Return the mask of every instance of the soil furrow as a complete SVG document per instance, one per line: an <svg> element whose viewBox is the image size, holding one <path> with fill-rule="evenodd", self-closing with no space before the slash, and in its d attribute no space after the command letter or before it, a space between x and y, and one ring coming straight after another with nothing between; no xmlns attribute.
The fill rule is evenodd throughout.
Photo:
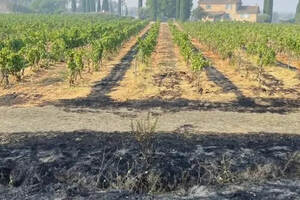
<svg viewBox="0 0 300 200"><path fill-rule="evenodd" d="M159 94L160 98L169 99L173 99L181 96L182 90L180 86L180 82L182 78L179 73L176 67L178 60L175 54L174 50L174 46L171 34L167 24L163 23L161 26L160 34L158 40L156 51L152 59L152 64L154 68L159 69L159 73L158 73L153 76L154 84L159 86L160 90Z"/></svg>

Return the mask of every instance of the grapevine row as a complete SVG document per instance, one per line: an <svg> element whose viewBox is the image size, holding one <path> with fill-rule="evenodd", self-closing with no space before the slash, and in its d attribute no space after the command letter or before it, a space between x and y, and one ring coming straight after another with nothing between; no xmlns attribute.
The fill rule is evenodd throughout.
<svg viewBox="0 0 300 200"><path fill-rule="evenodd" d="M160 23L155 23L151 28L147 34L148 35L144 38L142 38L142 37L138 39L138 59L142 61L143 63L147 61L150 57L155 48L155 47L157 43L158 34L159 36Z"/></svg>
<svg viewBox="0 0 300 200"><path fill-rule="evenodd" d="M170 23L170 28L172 33L174 42L177 44L180 49L180 51L186 62L191 65L191 67L194 72L201 71L206 67L210 66L209 65L209 61L208 60L204 58L203 54L201 52L195 51L194 47L189 38L188 34L180 31L175 25L171 24Z"/></svg>
<svg viewBox="0 0 300 200"><path fill-rule="evenodd" d="M120 46L127 40L132 36L137 34L141 29L145 27L146 22L141 22L132 25L120 30L117 26L115 29L110 31L109 34L104 35L100 38L91 42L91 46L85 55L82 49L74 49L68 52L69 55L68 60L68 67L70 74L70 85L74 85L75 81L77 80L78 76L81 76L81 72L83 71L85 66L92 66L95 71L98 71L101 65L103 58L105 54L111 54L117 51Z"/></svg>

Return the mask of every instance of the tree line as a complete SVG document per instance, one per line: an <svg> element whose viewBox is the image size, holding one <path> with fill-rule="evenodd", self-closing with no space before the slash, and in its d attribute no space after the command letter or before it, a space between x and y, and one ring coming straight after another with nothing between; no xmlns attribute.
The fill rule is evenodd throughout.
<svg viewBox="0 0 300 200"><path fill-rule="evenodd" d="M31 13L29 12L48 13L58 13L65 12L69 5L72 12L82 12L86 13L93 12L103 12L116 14L120 15L124 15L128 12L126 4L126 0L1 0L8 3L7 4L12 11L16 12ZM143 8L143 0L137 0L138 14L140 18L150 18L154 20L168 18L173 18L184 21L189 19L191 15L193 0L144 0L146 3L146 8ZM273 10L273 0L264 0L263 17L263 22L272 22ZM300 2L299 0L294 20L296 23L300 23Z"/></svg>
<svg viewBox="0 0 300 200"><path fill-rule="evenodd" d="M127 6L125 0L119 0L115 1L111 0L102 0L102 2L101 4L101 0L71 0L71 8L72 12L98 12L115 13L116 9L118 15L121 16L122 14L127 15ZM125 13L122 13L123 7L125 8Z"/></svg>
<svg viewBox="0 0 300 200"><path fill-rule="evenodd" d="M126 0L3 0L8 6L10 10L14 12L27 13L59 13L66 12L68 9L72 12L82 12L86 13L91 12L103 12L116 14L121 15L127 15L127 9Z"/></svg>
<svg viewBox="0 0 300 200"><path fill-rule="evenodd" d="M191 15L191 12L193 4L193 0L147 0L147 3L146 3L149 14L149 18L150 17L154 20L166 18L175 18L184 21L189 19Z"/></svg>
<svg viewBox="0 0 300 200"><path fill-rule="evenodd" d="M299 0L298 5L296 10L295 21L296 23L300 24L300 2Z"/></svg>

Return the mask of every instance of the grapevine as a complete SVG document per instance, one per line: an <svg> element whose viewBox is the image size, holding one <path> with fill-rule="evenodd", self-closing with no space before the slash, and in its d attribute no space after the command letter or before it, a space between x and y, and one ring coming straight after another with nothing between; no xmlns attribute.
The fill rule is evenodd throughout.
<svg viewBox="0 0 300 200"><path fill-rule="evenodd" d="M178 28L174 25L170 25L172 34L173 34L173 38L176 44L179 46L180 50L181 53L185 60L188 64L191 64L191 69L195 72L202 71L204 68L209 66L209 61L205 59L201 52L199 52L195 51L194 47L189 38L188 34L182 32L178 30Z"/></svg>
<svg viewBox="0 0 300 200"><path fill-rule="evenodd" d="M150 57L155 48L156 45L160 27L160 23L155 23L152 27L147 34L148 35L144 38L139 38L138 41L138 61L139 59L142 63L146 63Z"/></svg>

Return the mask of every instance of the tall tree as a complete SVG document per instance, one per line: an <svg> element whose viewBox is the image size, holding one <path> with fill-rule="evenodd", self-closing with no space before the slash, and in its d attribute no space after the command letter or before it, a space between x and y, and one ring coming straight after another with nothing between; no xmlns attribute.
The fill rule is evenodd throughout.
<svg viewBox="0 0 300 200"><path fill-rule="evenodd" d="M142 13L143 1L144 0L139 0L138 3L138 15L140 19L141 17L141 13L142 15L141 11Z"/></svg>
<svg viewBox="0 0 300 200"><path fill-rule="evenodd" d="M109 0L109 11L112 15L114 12L114 2L111 0Z"/></svg>
<svg viewBox="0 0 300 200"><path fill-rule="evenodd" d="M155 12L154 12L156 9L156 18L175 18L176 16L176 7L175 0L147 0L146 3L148 11L150 11L151 18L153 18L154 20Z"/></svg>
<svg viewBox="0 0 300 200"><path fill-rule="evenodd" d="M153 12L152 10L153 16L153 20L156 21L158 16L158 4L157 0L153 0Z"/></svg>
<svg viewBox="0 0 300 200"><path fill-rule="evenodd" d="M175 15L176 19L178 19L180 18L180 6L181 0L176 0L176 17Z"/></svg>
<svg viewBox="0 0 300 200"><path fill-rule="evenodd" d="M191 15L191 11L193 4L192 0L180 0L180 20L185 21L189 19Z"/></svg>
<svg viewBox="0 0 300 200"><path fill-rule="evenodd" d="M87 0L81 0L81 4L82 12L87 12Z"/></svg>
<svg viewBox="0 0 300 200"><path fill-rule="evenodd" d="M76 0L72 0L71 2L71 6L72 12L76 12L77 7L76 3L77 4Z"/></svg>
<svg viewBox="0 0 300 200"><path fill-rule="evenodd" d="M97 5L97 12L101 12L101 0L98 0Z"/></svg>
<svg viewBox="0 0 300 200"><path fill-rule="evenodd" d="M125 5L125 16L128 16L128 7L129 6Z"/></svg>
<svg viewBox="0 0 300 200"><path fill-rule="evenodd" d="M65 10L66 2L68 1L64 0L34 0L31 5L32 9L33 9L38 12L45 13L56 13L63 12Z"/></svg>
<svg viewBox="0 0 300 200"><path fill-rule="evenodd" d="M90 12L95 12L96 10L96 1L94 0L90 0Z"/></svg>
<svg viewBox="0 0 300 200"><path fill-rule="evenodd" d="M106 12L109 12L109 4L108 0L103 0L102 6L102 10Z"/></svg>
<svg viewBox="0 0 300 200"><path fill-rule="evenodd" d="M118 0L118 15L121 16L122 14L122 0Z"/></svg>
<svg viewBox="0 0 300 200"><path fill-rule="evenodd" d="M143 6L143 0L138 0L138 8L142 8Z"/></svg>
<svg viewBox="0 0 300 200"><path fill-rule="evenodd" d="M263 13L266 15L268 15L268 19L267 22L272 22L273 10L273 0L264 0L264 6Z"/></svg>
<svg viewBox="0 0 300 200"><path fill-rule="evenodd" d="M298 2L297 10L296 8L295 22L299 24L300 24L300 0Z"/></svg>
<svg viewBox="0 0 300 200"><path fill-rule="evenodd" d="M187 4L188 2L188 5L186 9L187 9L186 12L186 19L189 19L191 17L193 4L193 0L188 0Z"/></svg>
<svg viewBox="0 0 300 200"><path fill-rule="evenodd" d="M183 21L184 21L185 17L185 6L186 8L185 0L180 0L180 4L179 19Z"/></svg>
<svg viewBox="0 0 300 200"><path fill-rule="evenodd" d="M86 10L87 12L91 12L91 0L87 0L87 6Z"/></svg>

